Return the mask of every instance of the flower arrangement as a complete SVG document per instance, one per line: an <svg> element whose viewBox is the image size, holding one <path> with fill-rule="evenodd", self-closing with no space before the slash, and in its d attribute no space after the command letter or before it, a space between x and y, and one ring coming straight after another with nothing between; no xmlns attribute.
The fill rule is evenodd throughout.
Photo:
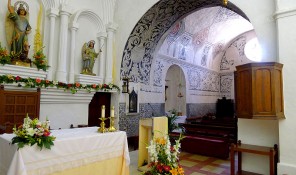
<svg viewBox="0 0 296 175"><path fill-rule="evenodd" d="M11 58L9 57L8 50L7 49L2 47L0 42L0 64L5 65L6 64L10 64L11 62Z"/></svg>
<svg viewBox="0 0 296 175"><path fill-rule="evenodd" d="M179 139L175 141L175 145L171 145L171 143L167 134L166 136L157 138L155 138L151 141L149 146L147 147L148 149L149 154L151 162L148 166L151 169L143 174L146 175L184 175L184 171L183 169L179 164L179 158L178 158L180 151L179 151L181 146L180 141L182 139L182 135L180 135Z"/></svg>
<svg viewBox="0 0 296 175"><path fill-rule="evenodd" d="M73 94L74 94L79 90L83 90L83 89L89 92L93 91L91 90L98 91L109 91L114 89L115 90L120 91L120 89L118 86L111 83L109 84L97 84L87 85L81 84L77 82L76 83L68 84L56 81L44 80L43 80L39 78L33 79L35 78L23 78L19 76L7 75L0 75L0 84L8 84L17 83L17 86L21 87L23 86L29 88L34 88L38 87L41 88L54 87L64 89L65 91L69 91Z"/></svg>
<svg viewBox="0 0 296 175"><path fill-rule="evenodd" d="M28 145L32 146L36 144L37 144L41 151L43 147L49 149L54 145L53 141L55 140L55 136L50 136L49 125L50 123L48 119L44 122L40 122L37 118L33 119L33 120L29 118L28 113L27 115L24 119L24 123L18 127L17 128L15 127L13 128L13 132L16 136L12 138L12 144L17 144L18 148L22 148L26 145Z"/></svg>
<svg viewBox="0 0 296 175"><path fill-rule="evenodd" d="M43 48L41 49L35 53L34 53L33 57L35 60L34 59L33 63L37 68L38 70L43 69L41 70L46 71L49 67L47 63L46 57L43 52Z"/></svg>

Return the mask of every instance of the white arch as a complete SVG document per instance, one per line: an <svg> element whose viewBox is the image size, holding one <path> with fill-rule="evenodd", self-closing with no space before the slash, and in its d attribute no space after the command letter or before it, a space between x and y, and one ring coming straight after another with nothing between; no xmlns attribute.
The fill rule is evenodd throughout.
<svg viewBox="0 0 296 175"><path fill-rule="evenodd" d="M41 0L42 3L45 11L52 8L58 8L56 5L55 1L53 0Z"/></svg>
<svg viewBox="0 0 296 175"><path fill-rule="evenodd" d="M101 18L93 11L89 9L78 10L75 14L73 14L71 18L71 23L70 21L71 25L70 26L77 24L77 22L79 18L79 17L84 16L92 21L94 21L98 29L98 33L101 32L105 32L106 30L104 26L104 24Z"/></svg>

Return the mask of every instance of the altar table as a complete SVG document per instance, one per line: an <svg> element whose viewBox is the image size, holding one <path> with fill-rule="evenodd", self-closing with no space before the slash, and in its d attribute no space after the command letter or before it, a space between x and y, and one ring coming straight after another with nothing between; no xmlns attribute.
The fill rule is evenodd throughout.
<svg viewBox="0 0 296 175"><path fill-rule="evenodd" d="M68 174L75 175L128 175L130 161L126 133L122 131L107 133L97 133L98 127L89 127L87 128L78 128L72 129L52 130L50 134L56 137L54 144L50 150L45 148L41 149L35 145L31 147L29 145L17 150L17 145L10 144L11 140L15 135L11 134L6 134L0 135L0 175L43 175L47 174L58 175L64 175Z"/></svg>

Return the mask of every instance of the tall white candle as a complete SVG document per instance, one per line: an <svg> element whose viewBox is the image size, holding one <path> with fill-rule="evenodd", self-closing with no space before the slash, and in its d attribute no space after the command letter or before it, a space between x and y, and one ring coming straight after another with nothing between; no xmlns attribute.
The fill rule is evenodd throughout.
<svg viewBox="0 0 296 175"><path fill-rule="evenodd" d="M102 105L101 110L101 118L105 118L105 105Z"/></svg>
<svg viewBox="0 0 296 175"><path fill-rule="evenodd" d="M114 117L114 106L111 107L111 112L110 117Z"/></svg>

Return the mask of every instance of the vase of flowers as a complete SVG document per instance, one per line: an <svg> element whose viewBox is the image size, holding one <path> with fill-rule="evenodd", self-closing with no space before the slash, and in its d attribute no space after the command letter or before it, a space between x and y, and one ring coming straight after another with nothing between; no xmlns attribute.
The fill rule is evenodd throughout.
<svg viewBox="0 0 296 175"><path fill-rule="evenodd" d="M10 64L11 62L11 58L9 57L8 50L7 49L2 47L0 42L0 64L5 65L6 64Z"/></svg>
<svg viewBox="0 0 296 175"><path fill-rule="evenodd" d="M12 138L12 144L17 144L18 148L22 148L26 145L32 146L36 144L40 149L41 151L43 147L49 149L54 145L53 141L55 140L55 137L50 135L51 133L49 129L49 125L50 123L48 119L44 122L40 122L37 118L33 119L33 120L29 118L28 113L27 115L24 119L24 123L18 127L17 128L15 127L13 128L13 132L16 136Z"/></svg>
<svg viewBox="0 0 296 175"><path fill-rule="evenodd" d="M184 171L182 167L179 164L179 157L181 144L180 143L181 138L182 140L182 135L180 135L179 139L175 141L175 145L172 145L167 134L165 136L152 139L149 146L147 147L148 149L149 154L150 158L150 163L148 164L149 170L150 171L145 172L144 175L184 175Z"/></svg>
<svg viewBox="0 0 296 175"><path fill-rule="evenodd" d="M38 70L43 69L41 70L45 71L51 66L48 66L47 62L46 57L43 52L43 48L41 49L35 53L34 54L33 56L35 60L34 59L33 63L37 68Z"/></svg>

